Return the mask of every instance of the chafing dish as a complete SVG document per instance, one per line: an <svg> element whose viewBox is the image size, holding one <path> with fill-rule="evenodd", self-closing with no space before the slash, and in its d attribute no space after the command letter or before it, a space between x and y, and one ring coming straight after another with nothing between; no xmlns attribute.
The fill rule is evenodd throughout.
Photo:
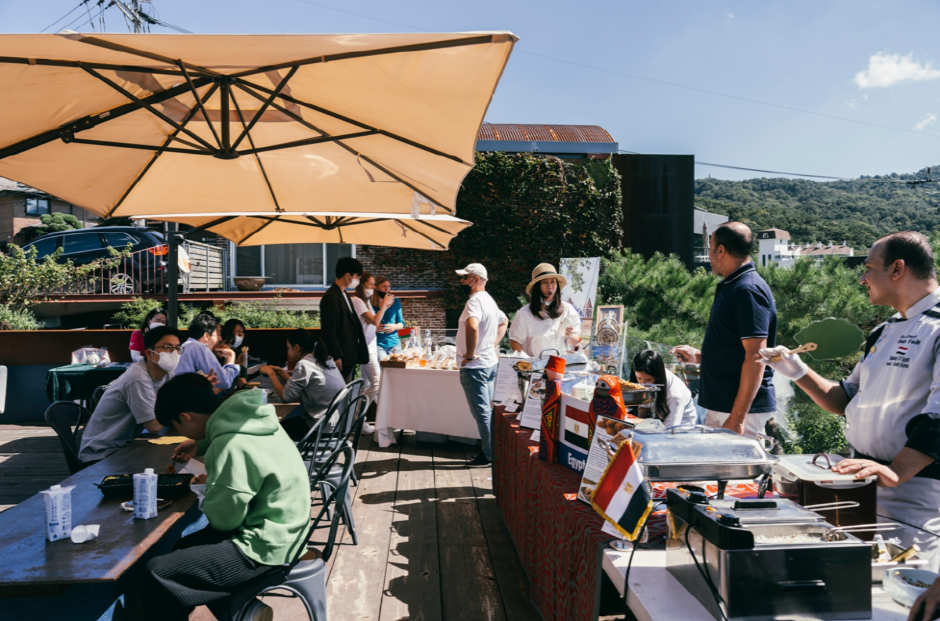
<svg viewBox="0 0 940 621"><path fill-rule="evenodd" d="M669 535L667 539L667 569L716 619L721 618L718 597L729 620L765 621L796 618L831 619L862 619L871 617L871 546L851 534L835 528L818 515L785 499L712 501L702 493L669 489L667 493Z"/></svg>
<svg viewBox="0 0 940 621"><path fill-rule="evenodd" d="M661 390L660 386L649 384L642 384L644 390L622 390L622 398L625 406L629 407L634 406L645 405L653 402L657 393Z"/></svg>
<svg viewBox="0 0 940 621"><path fill-rule="evenodd" d="M623 430L611 442L614 449L630 437L640 448L637 460L646 478L652 481L687 482L698 481L726 481L744 479L753 480L761 476L770 474L777 458L769 453L761 442L740 435L727 429L691 425L668 428L663 432L649 432L638 430Z"/></svg>

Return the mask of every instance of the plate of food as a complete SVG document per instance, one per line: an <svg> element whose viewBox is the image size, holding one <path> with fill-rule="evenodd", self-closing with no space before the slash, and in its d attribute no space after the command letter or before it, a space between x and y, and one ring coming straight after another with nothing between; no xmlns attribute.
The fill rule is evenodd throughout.
<svg viewBox="0 0 940 621"><path fill-rule="evenodd" d="M910 608L919 596L931 586L936 579L940 578L940 574L923 569L901 568L886 569L883 584L886 592L898 603Z"/></svg>

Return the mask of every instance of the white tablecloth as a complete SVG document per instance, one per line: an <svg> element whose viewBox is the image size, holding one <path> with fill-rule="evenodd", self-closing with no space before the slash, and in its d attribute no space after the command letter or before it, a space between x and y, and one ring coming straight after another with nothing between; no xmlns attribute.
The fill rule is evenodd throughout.
<svg viewBox="0 0 940 621"><path fill-rule="evenodd" d="M394 429L403 429L476 439L480 439L476 423L470 412L459 378L459 371L452 370L383 368L375 424L378 444L383 448L395 442Z"/></svg>

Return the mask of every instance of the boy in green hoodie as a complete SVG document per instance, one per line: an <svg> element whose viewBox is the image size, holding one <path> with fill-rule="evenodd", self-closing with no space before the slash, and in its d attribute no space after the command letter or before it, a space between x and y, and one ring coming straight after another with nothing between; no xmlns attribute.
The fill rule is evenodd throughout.
<svg viewBox="0 0 940 621"><path fill-rule="evenodd" d="M179 540L172 553L151 559L142 577L141 592L146 619L185 621L195 606L216 604L269 572L292 561L305 543L310 521L310 489L307 471L296 447L278 422L273 406L263 404L261 390L240 391L220 404L208 379L194 372L175 376L159 389L154 410L160 423L189 438L178 446L174 455L180 462L204 454L206 490L202 507L210 526ZM271 610L258 600L254 618L263 618Z"/></svg>

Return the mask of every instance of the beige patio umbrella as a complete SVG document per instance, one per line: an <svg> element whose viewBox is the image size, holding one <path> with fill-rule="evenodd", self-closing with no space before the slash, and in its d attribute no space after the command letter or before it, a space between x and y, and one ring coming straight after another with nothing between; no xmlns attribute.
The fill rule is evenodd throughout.
<svg viewBox="0 0 940 621"><path fill-rule="evenodd" d="M327 212L412 213L413 204L421 214L437 209L453 214L459 185L473 164L476 135L516 39L510 32L441 34L249 35L116 35L108 34L0 35L0 174L57 196L103 217L204 212Z"/></svg>
<svg viewBox="0 0 940 621"><path fill-rule="evenodd" d="M272 214L265 212L225 215L204 213L185 216L156 214L146 218L178 222L217 234L242 246L305 243L359 244L442 251L447 249L450 242L459 232L470 226L470 222L448 215L421 215L418 219L408 215L394 215L378 213L334 213Z"/></svg>

